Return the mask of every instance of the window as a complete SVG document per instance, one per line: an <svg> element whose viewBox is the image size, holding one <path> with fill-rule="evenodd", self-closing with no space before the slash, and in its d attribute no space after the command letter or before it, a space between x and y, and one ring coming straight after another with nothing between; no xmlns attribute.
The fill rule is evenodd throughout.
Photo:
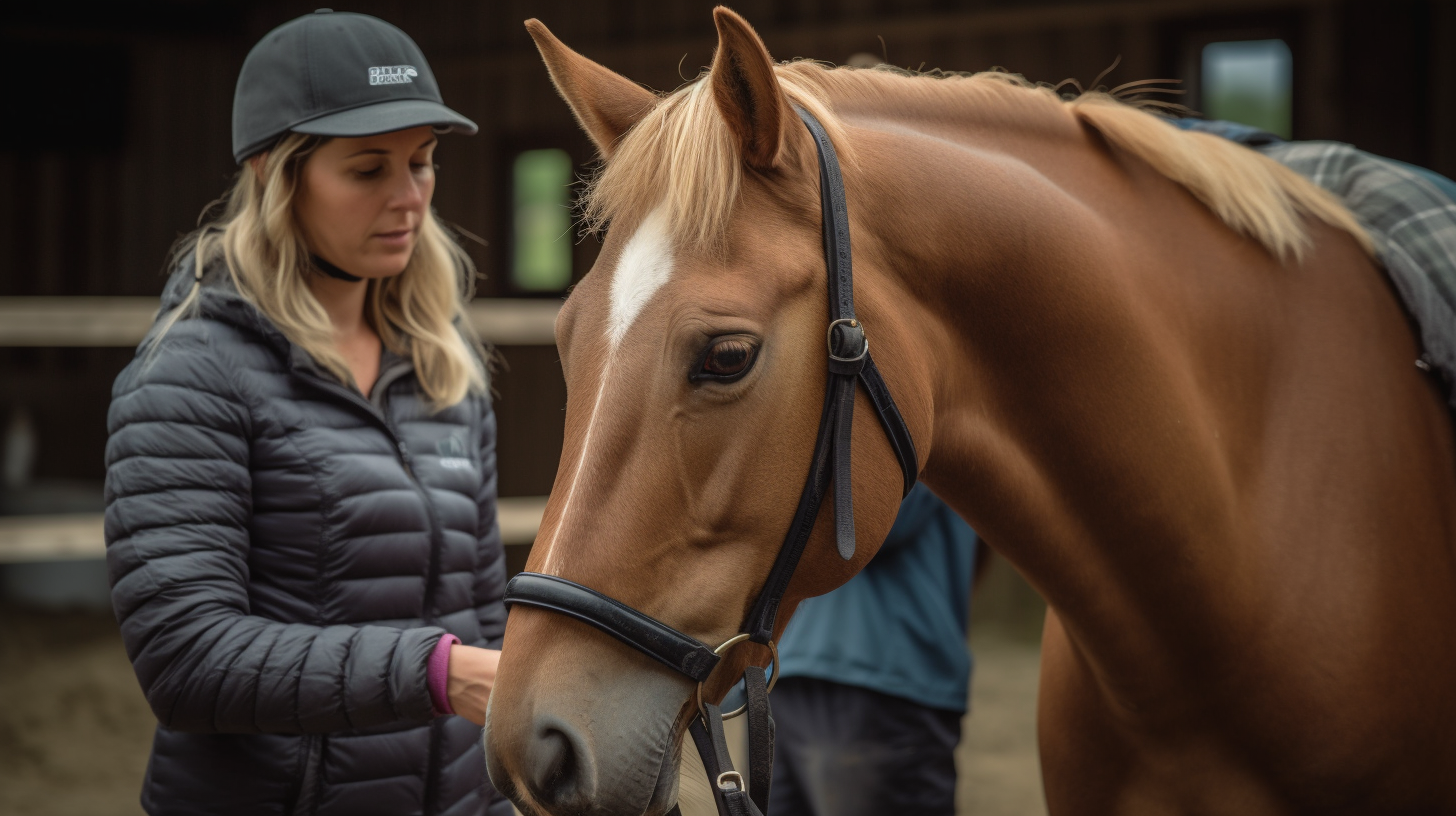
<svg viewBox="0 0 1456 816"><path fill-rule="evenodd" d="M1281 39L1211 42L1202 49L1201 85L1201 110L1208 118L1234 121L1262 129L1288 139L1292 133L1292 58L1289 46Z"/></svg>
<svg viewBox="0 0 1456 816"><path fill-rule="evenodd" d="M559 292L571 284L573 247L570 205L570 186L573 181L573 164L567 152L559 149L527 150L517 155L513 164L513 241L511 279L518 289L536 292Z"/></svg>

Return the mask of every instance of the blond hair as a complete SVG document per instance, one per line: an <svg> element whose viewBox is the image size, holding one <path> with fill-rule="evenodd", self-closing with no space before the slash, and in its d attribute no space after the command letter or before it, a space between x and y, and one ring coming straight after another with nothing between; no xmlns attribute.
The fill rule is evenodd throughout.
<svg viewBox="0 0 1456 816"><path fill-rule="evenodd" d="M587 185L581 205L586 227L597 231L619 216L641 217L665 200L669 234L691 245L717 246L722 240L741 185L743 163L737 140L719 111L706 72L698 80L661 99L618 143L614 153ZM792 104L805 108L823 124L843 162L853 162L839 120L820 97L779 66L778 83Z"/></svg>
<svg viewBox="0 0 1456 816"><path fill-rule="evenodd" d="M1350 233L1371 255L1375 245L1358 221L1335 196L1262 154L1216 136L1178 129L1150 112L1107 93L1091 92L1067 99L1051 88L999 70L968 74L917 75L909 71L842 68L805 60L774 66L779 83L789 101L808 109L824 125L849 171L854 159L843 137L843 124L833 110L833 99L873 99L888 113L931 99L952 109L974 109L1009 126L1058 129L1069 115L1097 129L1114 145L1136 156L1195 196L1229 227L1255 241L1281 261L1299 260L1309 245L1306 217ZM716 107L706 74L664 98L623 137L585 193L583 209L588 227L598 228L617 217L639 217L666 200L672 235L686 244L713 245L722 240L742 184L742 161L736 141Z"/></svg>
<svg viewBox="0 0 1456 816"><path fill-rule="evenodd" d="M222 207L222 214L179 243L177 255L193 254L198 277L186 299L165 318L156 336L158 340L179 320L191 315L199 301L202 270L221 260L239 294L259 309L290 340L346 384L354 382L351 371L335 345L333 324L308 286L308 277L316 273L293 208L303 164L325 138L289 133L266 155L259 170L244 165L229 193L203 213ZM400 275L368 281L364 313L387 349L412 359L418 379L432 405L438 409L460 402L469 392L485 390L485 373L472 345L478 344L463 310L471 294L475 268L469 257L427 209L413 254Z"/></svg>

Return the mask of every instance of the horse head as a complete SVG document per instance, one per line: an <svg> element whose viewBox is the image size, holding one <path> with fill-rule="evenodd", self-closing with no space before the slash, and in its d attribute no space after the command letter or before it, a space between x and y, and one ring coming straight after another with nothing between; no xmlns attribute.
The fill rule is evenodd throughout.
<svg viewBox="0 0 1456 816"><path fill-rule="evenodd" d="M588 586L712 646L737 633L776 559L808 473L826 388L826 280L815 142L793 109L821 104L782 79L757 33L738 15L721 7L714 13L720 40L711 68L693 84L661 97L570 50L534 20L527 23L557 88L606 160L588 193L587 220L609 225L598 262L567 299L556 322L556 337L568 390L564 452L528 569ZM662 813L675 803L682 733L697 709L693 682L583 623L539 609L516 605L508 617L504 653L488 716L487 743L491 778L525 813ZM870 559L892 523L903 487L901 464L873 419L857 423L852 442L854 515L860 544L847 561L836 550L832 520L816 524L776 620L776 638L800 599L840 586ZM876 307L898 296L873 274L874 255L856 257L862 282L855 288L880 360L900 365L906 334L893 325L873 323ZM707 698L720 699L747 663L766 664L769 650L746 642L729 651L704 687ZM895 394L912 432L929 424L929 395L905 388ZM856 396L862 418L870 408L862 390Z"/></svg>

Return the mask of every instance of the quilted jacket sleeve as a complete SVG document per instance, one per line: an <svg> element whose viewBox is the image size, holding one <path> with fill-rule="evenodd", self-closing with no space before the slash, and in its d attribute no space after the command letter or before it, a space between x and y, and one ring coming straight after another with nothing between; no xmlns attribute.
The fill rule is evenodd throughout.
<svg viewBox="0 0 1456 816"><path fill-rule="evenodd" d="M113 603L128 653L148 702L162 725L179 731L245 733L327 732L401 721L426 722L432 716L426 673L427 657L443 631L435 628L401 629L373 626L321 626L280 622L251 615L248 589L252 476L249 465L252 416L229 371L236 370L208 342L202 321L188 321L175 328L153 359L141 354L118 378L108 418L106 540Z"/></svg>
<svg viewBox="0 0 1456 816"><path fill-rule="evenodd" d="M476 501L479 509L480 551L479 567L476 572L473 595L482 633L491 648L500 648L505 622L506 611L502 602L505 579L504 551L497 516L496 419L488 397L482 397L481 445L482 487Z"/></svg>

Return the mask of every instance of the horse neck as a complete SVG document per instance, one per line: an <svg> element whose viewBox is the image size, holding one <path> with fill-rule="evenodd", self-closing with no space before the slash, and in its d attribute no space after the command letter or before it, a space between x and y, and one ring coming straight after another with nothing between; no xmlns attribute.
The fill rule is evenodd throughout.
<svg viewBox="0 0 1456 816"><path fill-rule="evenodd" d="M1066 115L1061 123L1038 112L1024 129L1004 117L992 125L961 113L959 120L857 120L862 188L876 204L857 234L857 266L883 274L866 295L897 330L890 350L877 350L881 368L914 381L917 441L926 453L924 478L1046 596L1074 637L1113 665L1145 665L1168 641L1227 623L1223 601L1245 578L1239 562L1250 532L1239 516L1243 469L1256 455L1260 417L1238 385L1240 374L1257 374L1265 346L1280 341L1277 312L1247 307L1274 292L1282 270L1261 247L1233 235L1181 189L1138 162L1117 155ZM1244 339L1219 345L1219 335Z"/></svg>

